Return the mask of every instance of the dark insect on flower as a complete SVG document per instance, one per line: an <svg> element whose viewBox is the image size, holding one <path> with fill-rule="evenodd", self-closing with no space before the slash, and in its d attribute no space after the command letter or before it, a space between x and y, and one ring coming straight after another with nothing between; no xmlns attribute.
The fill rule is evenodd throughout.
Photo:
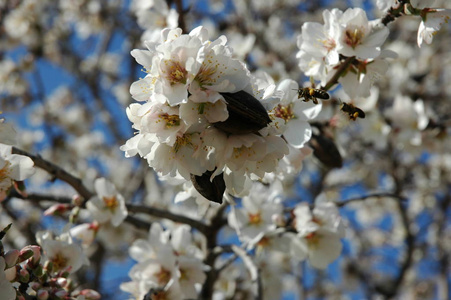
<svg viewBox="0 0 451 300"><path fill-rule="evenodd" d="M344 112L348 114L350 119L351 120L355 121L357 118L357 117L361 118L365 118L365 114L364 111L357 107L352 104L343 102L342 101L340 109Z"/></svg>
<svg viewBox="0 0 451 300"><path fill-rule="evenodd" d="M229 134L241 134L256 133L260 130L268 125L271 121L267 112L259 100L245 91L240 91L235 93L221 93L226 102L229 115L228 119L222 122L213 123L213 126Z"/></svg>
<svg viewBox="0 0 451 300"><path fill-rule="evenodd" d="M311 100L314 102L312 103L318 104L318 102L317 98L321 99L326 100L330 98L329 94L325 91L323 90L307 87L305 88L300 88L296 91L298 91L298 99L303 98L304 98L303 102L307 102Z"/></svg>
<svg viewBox="0 0 451 300"><path fill-rule="evenodd" d="M222 203L223 195L226 188L225 183L223 177L223 173L216 175L211 181L211 177L214 171L206 171L200 176L191 174L191 181L196 190L203 196L207 199L214 202L218 203Z"/></svg>
<svg viewBox="0 0 451 300"><path fill-rule="evenodd" d="M332 135L329 131L327 127L318 125L312 124L313 131L312 136L308 144L313 149L313 153L316 158L326 167L331 169L336 168L341 168L343 165L343 160L341 155L336 145Z"/></svg>

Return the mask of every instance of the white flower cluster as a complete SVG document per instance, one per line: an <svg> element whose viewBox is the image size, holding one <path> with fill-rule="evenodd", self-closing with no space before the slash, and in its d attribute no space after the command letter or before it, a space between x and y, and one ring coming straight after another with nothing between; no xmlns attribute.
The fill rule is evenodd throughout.
<svg viewBox="0 0 451 300"><path fill-rule="evenodd" d="M133 50L131 54L145 69L147 76L132 84L130 91L134 99L145 102L131 104L127 109L127 114L138 133L121 147L127 157L139 154L161 175L168 175L172 177L179 175L189 181L193 175L200 176L208 172L211 181L217 174L224 177L225 185L229 193L236 196L245 194L250 186L251 180L264 178L265 174L276 172L280 163L287 164L286 160L294 161L306 153L300 150L311 135L311 129L307 121L319 113L321 106L303 102L297 98L297 83L287 80L281 83L278 88L273 84L264 83L252 77L244 64L232 57L232 51L226 44L227 40L223 35L213 42L207 39L207 29L199 27L184 35L180 29L164 29L158 42L146 42L147 50ZM257 127L253 126L254 118L263 125ZM252 105L246 103L251 100Z"/></svg>
<svg viewBox="0 0 451 300"><path fill-rule="evenodd" d="M298 38L298 46L300 50L297 55L300 69L308 76L320 81L323 86L335 74L334 69L340 65L343 57L355 57L356 61L347 68L345 76L338 79L345 91L351 98L358 97L369 97L371 84L374 79L386 72L388 66L384 59L393 56L393 52L386 50L381 50L381 46L385 41L389 33L389 29L377 21L369 21L365 11L359 8L352 8L343 12L337 9L323 11L324 24L312 22L306 22L302 27L302 33Z"/></svg>
<svg viewBox="0 0 451 300"><path fill-rule="evenodd" d="M341 255L342 245L340 239L344 237L344 226L338 210L334 203L320 200L316 201L314 209L311 209L307 203L300 203L292 210L292 219L287 222L283 212L283 206L279 195L274 193L268 197L262 197L262 195L268 195L269 191L254 188L249 196L243 197L242 208L233 208L228 217L229 226L235 229L241 241L249 246L247 248L256 248L258 252L268 254L274 251L285 253L297 261L303 261L307 259L314 268L324 269ZM287 227L289 223L292 228Z"/></svg>
<svg viewBox="0 0 451 300"><path fill-rule="evenodd" d="M190 227L185 225L179 226L165 232L159 223L153 223L147 240L137 240L130 248L130 254L132 258L138 262L129 272L132 281L121 284L121 289L130 293L137 299L145 299L146 295L161 299L197 299L200 285L205 281L206 277L205 273L206 267L202 262L203 256L202 251L193 243L194 239L190 231Z"/></svg>

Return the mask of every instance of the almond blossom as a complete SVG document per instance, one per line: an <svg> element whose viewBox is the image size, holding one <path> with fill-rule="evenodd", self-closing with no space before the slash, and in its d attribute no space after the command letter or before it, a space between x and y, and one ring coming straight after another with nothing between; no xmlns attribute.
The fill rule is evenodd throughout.
<svg viewBox="0 0 451 300"><path fill-rule="evenodd" d="M147 76L132 84L130 91L134 99L145 103L130 105L127 109L127 115L138 133L121 147L128 157L138 154L147 160L150 167L154 168L160 176L181 176L187 180L210 172L212 181L216 176L223 176L227 192L236 196L246 194L250 186L249 181L261 178L275 171L281 161L289 152L287 142L300 149L310 137L311 131L307 121L317 115L322 106L312 107L308 103L300 103L295 90L287 90L287 99L281 105L290 106L291 101L296 102L294 116L286 116L292 122L291 126L284 126L288 120L283 119L279 129L277 124L267 127L259 124L255 129L246 129L247 121L270 122L267 110L278 120L282 115L275 111L280 99L284 89L297 88L297 84L293 82L288 88L282 87L277 91L275 85L252 77L243 63L232 57L232 50L226 45L227 39L223 36L213 41L208 40L208 32L204 27L197 27L188 34L182 34L180 29L164 29L159 40L146 42L147 50L133 50L132 55L145 69ZM244 121L240 119L239 114L253 109L257 106L262 117L256 121L249 116L244 116ZM243 97L253 99L253 104L248 108L244 102Z"/></svg>
<svg viewBox="0 0 451 300"><path fill-rule="evenodd" d="M324 269L340 255L342 247L340 238L344 237L344 228L337 209L334 204L327 202L321 202L316 205L312 212L308 205L304 203L299 204L294 210L295 218L295 226L298 233L297 237L293 237L291 247L291 252L294 258L301 260L307 258L311 265L320 269Z"/></svg>
<svg viewBox="0 0 451 300"><path fill-rule="evenodd" d="M87 209L92 215L94 219L100 223L110 222L114 226L119 226L127 216L127 210L125 206L125 202L122 195L118 193L115 187L112 183L108 181L104 178L98 178L95 182L95 187L97 195L90 199L86 204Z"/></svg>
<svg viewBox="0 0 451 300"><path fill-rule="evenodd" d="M422 9L421 15L422 17L422 21L419 26L418 31L417 42L419 47L421 47L423 43L431 44L434 36L440 29L444 23L448 23L450 19L451 15L451 9L444 9L438 8L434 9L430 8Z"/></svg>
<svg viewBox="0 0 451 300"><path fill-rule="evenodd" d="M6 194L13 185L15 181L22 181L34 174L35 170L33 167L34 165L33 161L28 157L22 155L12 154L12 147L4 144L0 144L0 202L6 197Z"/></svg>
<svg viewBox="0 0 451 300"><path fill-rule="evenodd" d="M36 238L38 243L42 248L46 260L52 262L53 266L53 272L67 272L72 273L77 271L84 265L88 265L89 261L83 252L82 248L78 244L74 243L70 235L66 233L54 238L50 232L46 231L37 232Z"/></svg>

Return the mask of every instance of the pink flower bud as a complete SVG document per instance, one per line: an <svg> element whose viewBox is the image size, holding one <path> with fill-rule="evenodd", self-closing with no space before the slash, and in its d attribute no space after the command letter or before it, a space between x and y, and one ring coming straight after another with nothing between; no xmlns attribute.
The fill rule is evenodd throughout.
<svg viewBox="0 0 451 300"><path fill-rule="evenodd" d="M21 268L19 272L19 281L24 282L28 282L30 278L29 272L26 269L22 268Z"/></svg>
<svg viewBox="0 0 451 300"><path fill-rule="evenodd" d="M36 291L40 289L41 288L41 284L38 282L31 282L29 285L29 286L31 289Z"/></svg>
<svg viewBox="0 0 451 300"><path fill-rule="evenodd" d="M4 256L6 267L6 269L10 268L16 264L20 253L19 250L15 249L7 251Z"/></svg>
<svg viewBox="0 0 451 300"><path fill-rule="evenodd" d="M34 253L30 248L24 247L20 252L19 256L18 263L20 263L30 258L34 255Z"/></svg>
<svg viewBox="0 0 451 300"><path fill-rule="evenodd" d="M62 288L64 288L68 285L68 281L67 278L62 277L58 277L56 281L58 285Z"/></svg>
<svg viewBox="0 0 451 300"><path fill-rule="evenodd" d="M88 300L96 300L101 299L101 295L96 291L91 289L85 289L81 291L80 291L79 295L85 296L85 299Z"/></svg>
<svg viewBox="0 0 451 300"><path fill-rule="evenodd" d="M49 297L49 292L47 290L41 289L42 290L38 290L36 294L37 298L37 299L42 300L47 300Z"/></svg>
<svg viewBox="0 0 451 300"><path fill-rule="evenodd" d="M25 246L21 251L21 253L24 252L31 250L33 254L32 255L31 263L33 267L39 263L41 255L41 251L40 253L41 248L39 246L35 245L27 245L29 246Z"/></svg>
<svg viewBox="0 0 451 300"><path fill-rule="evenodd" d="M68 204L56 204L51 206L46 210L44 211L44 215L47 216L59 215L63 215L64 213L72 208L72 205Z"/></svg>
<svg viewBox="0 0 451 300"><path fill-rule="evenodd" d="M79 195L74 195L72 198L72 204L76 206L81 206L83 203L83 199L84 201L83 197L82 197Z"/></svg>
<svg viewBox="0 0 451 300"><path fill-rule="evenodd" d="M68 294L69 293L65 290L61 289L57 291L53 294L57 297L60 298L65 298Z"/></svg>

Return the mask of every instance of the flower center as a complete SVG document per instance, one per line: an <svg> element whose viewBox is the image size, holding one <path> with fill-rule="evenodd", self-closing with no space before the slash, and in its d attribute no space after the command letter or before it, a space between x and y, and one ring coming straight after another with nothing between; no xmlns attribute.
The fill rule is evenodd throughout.
<svg viewBox="0 0 451 300"><path fill-rule="evenodd" d="M180 124L180 117L177 115L162 114L158 116L166 122L166 129L167 129L171 128L175 126L179 126Z"/></svg>
<svg viewBox="0 0 451 300"><path fill-rule="evenodd" d="M102 200L104 201L105 205L106 208L112 211L114 211L116 207L117 208L119 204L115 196L111 196L113 197L103 197Z"/></svg>
<svg viewBox="0 0 451 300"><path fill-rule="evenodd" d="M172 85L180 83L186 84L187 71L181 66L179 62L177 62L170 60L165 60L164 63L167 67L167 79L170 83Z"/></svg>
<svg viewBox="0 0 451 300"><path fill-rule="evenodd" d="M290 104L286 106L279 104L274 110L276 118L277 117L283 119L287 122L292 119L296 117L292 109L292 104Z"/></svg>
<svg viewBox="0 0 451 300"><path fill-rule="evenodd" d="M364 36L364 31L361 29L363 28L350 28L346 30L345 35L345 43L349 46L353 48L354 48L363 42L362 41L362 40Z"/></svg>
<svg viewBox="0 0 451 300"><path fill-rule="evenodd" d="M204 64L202 64L198 73L195 78L199 83L199 86L202 87L205 85L209 85L213 84L216 80L211 76L216 73L218 67L214 66L208 66ZM208 60L209 63L211 63L211 60Z"/></svg>
<svg viewBox="0 0 451 300"><path fill-rule="evenodd" d="M176 139L173 149L176 154L180 149L181 147L186 146L193 146L191 139L191 135L187 134L182 135L184 136L178 136Z"/></svg>
<svg viewBox="0 0 451 300"><path fill-rule="evenodd" d="M334 39L330 38L329 39L323 40L321 41L325 48L329 51L333 50L334 48L335 50L336 44L336 43Z"/></svg>
<svg viewBox="0 0 451 300"><path fill-rule="evenodd" d="M249 223L253 225L258 225L262 223L262 221L261 214L259 213L255 213L257 214L248 214L249 219Z"/></svg>
<svg viewBox="0 0 451 300"><path fill-rule="evenodd" d="M52 261L54 270L61 270L68 266L68 258L60 253L57 253L53 258L51 261Z"/></svg>
<svg viewBox="0 0 451 300"><path fill-rule="evenodd" d="M159 284L163 286L167 284L171 278L171 272L168 270L162 267L161 266L160 272L156 274L156 277Z"/></svg>

